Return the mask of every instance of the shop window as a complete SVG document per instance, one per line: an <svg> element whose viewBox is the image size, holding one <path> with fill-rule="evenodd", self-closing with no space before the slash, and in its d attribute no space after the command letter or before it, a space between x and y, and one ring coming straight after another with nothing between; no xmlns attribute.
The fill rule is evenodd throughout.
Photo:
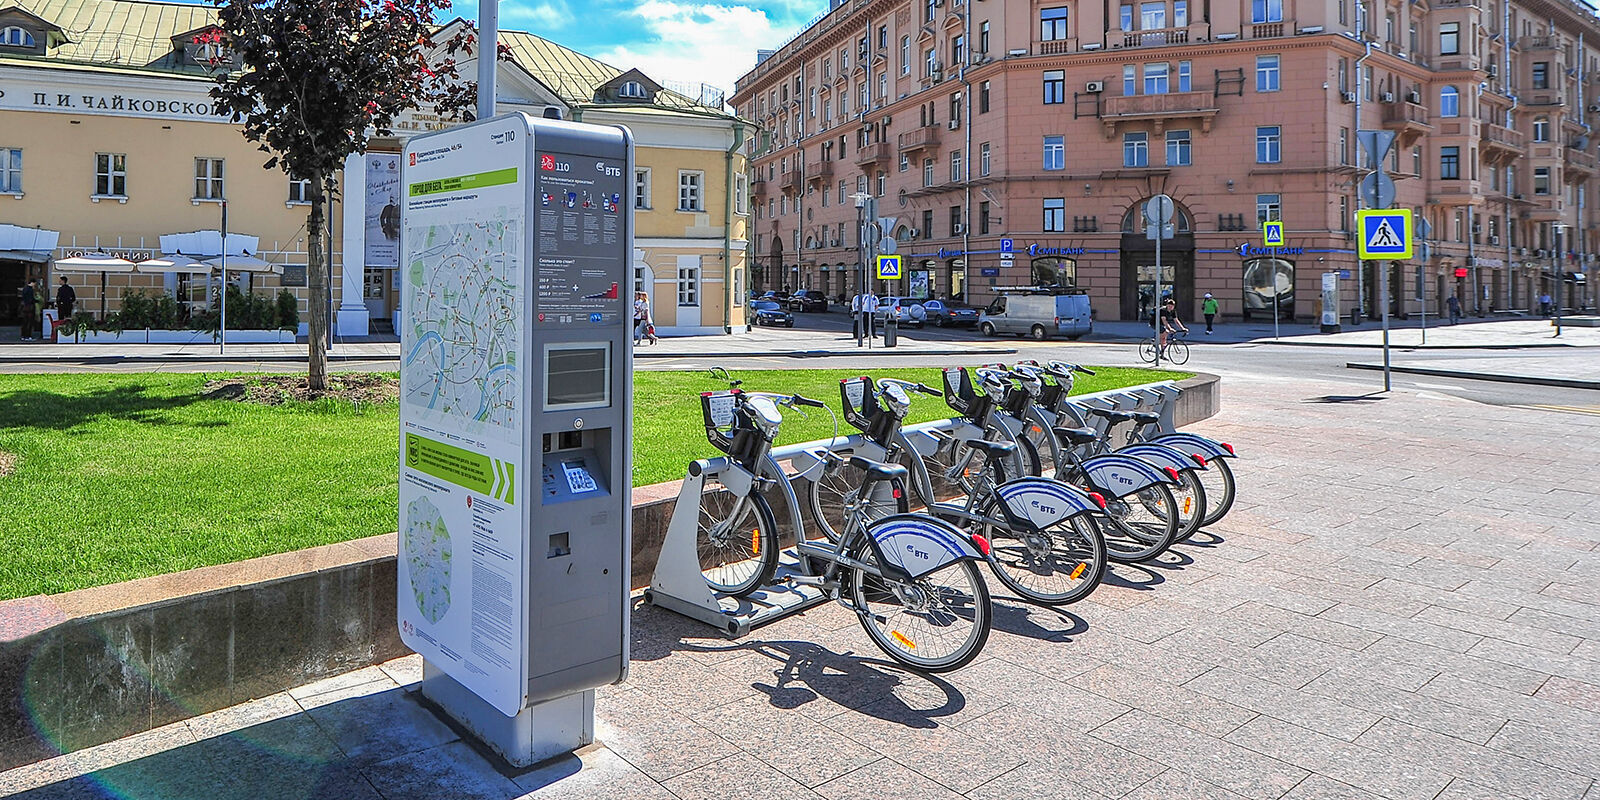
<svg viewBox="0 0 1600 800"><path fill-rule="evenodd" d="M1031 263L1031 276L1033 285L1056 287L1076 287L1076 263L1074 259L1052 257L1034 259Z"/></svg>
<svg viewBox="0 0 1600 800"><path fill-rule="evenodd" d="M1250 259L1243 263L1243 308L1247 319L1253 313L1270 317L1275 302L1281 318L1292 317L1295 299L1294 294L1295 264L1291 261L1275 258Z"/></svg>

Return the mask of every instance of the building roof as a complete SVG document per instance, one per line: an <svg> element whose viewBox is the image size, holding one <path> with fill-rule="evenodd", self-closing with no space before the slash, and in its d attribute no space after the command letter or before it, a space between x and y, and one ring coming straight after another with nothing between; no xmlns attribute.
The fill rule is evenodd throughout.
<svg viewBox="0 0 1600 800"><path fill-rule="evenodd" d="M626 71L528 32L503 30L499 35L501 43L509 48L517 63L562 97L564 101L573 106L595 105L597 91ZM723 113L718 96L715 105L708 101L713 98L693 98L669 89L654 92L651 104L672 109Z"/></svg>
<svg viewBox="0 0 1600 800"><path fill-rule="evenodd" d="M205 28L216 23L215 9L208 5L126 0L5 0L6 5L18 7L61 28L68 40L52 52L51 59L130 67L194 72L202 71L198 66L181 64L174 56L173 37L188 31Z"/></svg>

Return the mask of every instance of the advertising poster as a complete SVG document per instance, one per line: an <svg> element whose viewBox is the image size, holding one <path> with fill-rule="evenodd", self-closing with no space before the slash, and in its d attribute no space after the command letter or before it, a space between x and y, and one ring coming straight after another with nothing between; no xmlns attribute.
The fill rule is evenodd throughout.
<svg viewBox="0 0 1600 800"><path fill-rule="evenodd" d="M400 155L391 153L368 153L363 157L366 165L365 248L365 266L369 268L396 268L399 262L400 210Z"/></svg>
<svg viewBox="0 0 1600 800"><path fill-rule="evenodd" d="M524 451L525 366L529 360L524 325L528 286L526 192L528 188L527 123L519 119L463 127L411 139L404 154L403 311L401 318L401 438L398 620L403 642L509 717L521 710L527 687L526 596L525 508L532 498L521 496L530 462Z"/></svg>

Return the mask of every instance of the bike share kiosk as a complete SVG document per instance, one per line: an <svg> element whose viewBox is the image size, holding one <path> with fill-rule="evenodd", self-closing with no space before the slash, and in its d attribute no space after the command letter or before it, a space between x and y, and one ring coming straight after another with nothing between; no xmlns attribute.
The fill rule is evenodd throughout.
<svg viewBox="0 0 1600 800"><path fill-rule="evenodd" d="M425 658L422 693L514 764L526 766L594 742L594 688L623 680L628 667L631 512L631 288L633 143L626 129L539 119L516 113L411 138L401 159L405 201L402 219L401 424L397 617L402 640Z"/></svg>

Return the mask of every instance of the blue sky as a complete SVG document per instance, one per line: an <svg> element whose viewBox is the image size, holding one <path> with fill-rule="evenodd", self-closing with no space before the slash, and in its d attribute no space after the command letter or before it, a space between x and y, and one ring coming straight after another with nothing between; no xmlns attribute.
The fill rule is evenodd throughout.
<svg viewBox="0 0 1600 800"><path fill-rule="evenodd" d="M500 10L501 28L525 30L625 69L636 66L657 81L704 82L731 92L736 79L753 66L756 49L772 49L800 30L807 21L827 8L827 0L747 0L743 2L696 2L692 0L501 0ZM458 0L448 15L477 20L477 0Z"/></svg>

